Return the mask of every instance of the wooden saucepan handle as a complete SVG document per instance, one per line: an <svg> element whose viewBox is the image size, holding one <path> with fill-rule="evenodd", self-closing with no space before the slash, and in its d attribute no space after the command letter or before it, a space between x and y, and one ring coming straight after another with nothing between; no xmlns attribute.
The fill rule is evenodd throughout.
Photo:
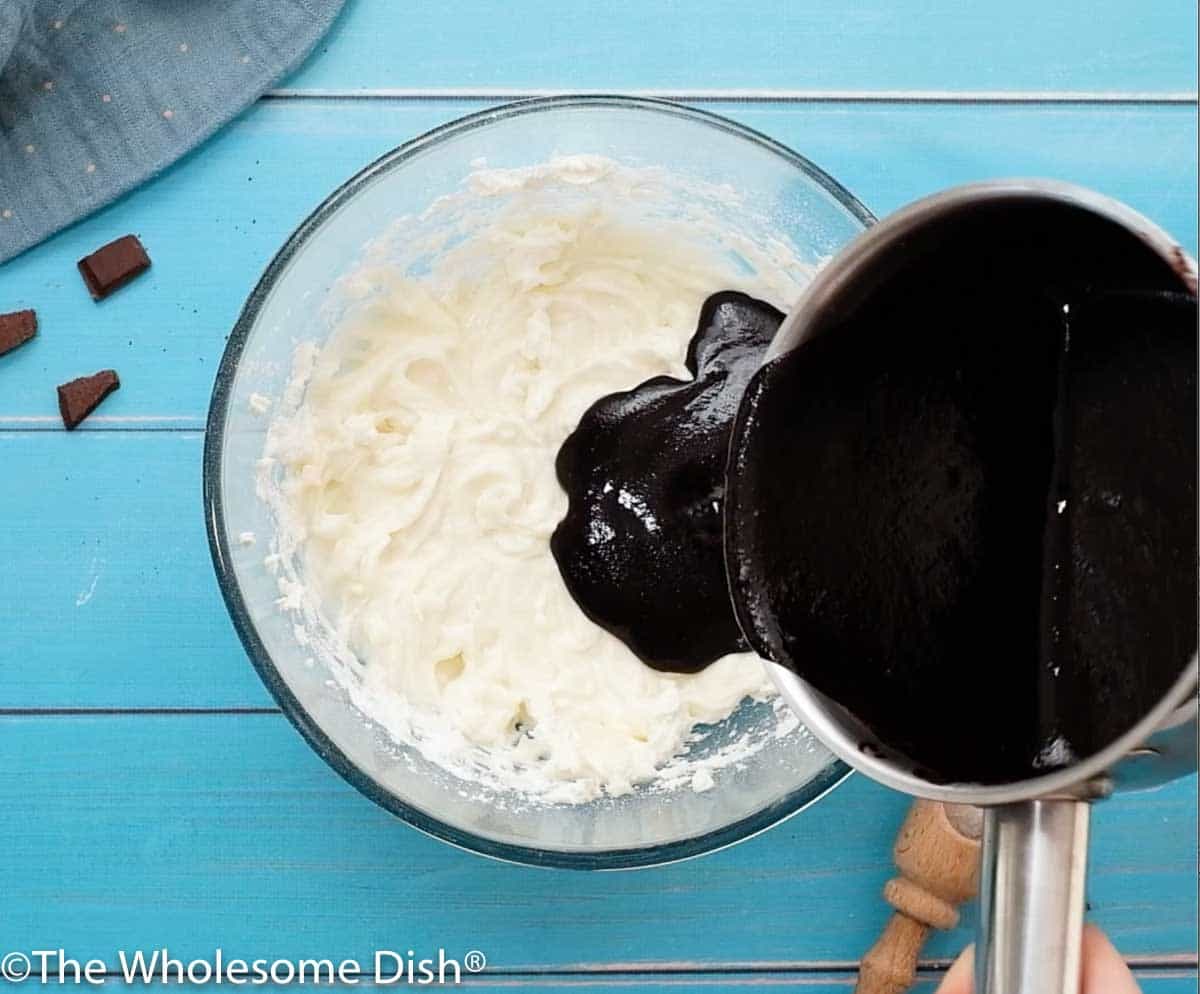
<svg viewBox="0 0 1200 994"><path fill-rule="evenodd" d="M952 929L959 921L958 905L975 896L978 886L983 814L978 808L916 800L898 834L892 854L900 875L886 883L883 897L896 910L878 941L863 957L855 994L902 994L913 986L920 952L931 929Z"/></svg>

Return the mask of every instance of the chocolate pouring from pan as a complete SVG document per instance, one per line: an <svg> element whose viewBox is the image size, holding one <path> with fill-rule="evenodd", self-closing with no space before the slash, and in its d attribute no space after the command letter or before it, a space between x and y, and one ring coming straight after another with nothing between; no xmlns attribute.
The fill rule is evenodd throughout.
<svg viewBox="0 0 1200 994"><path fill-rule="evenodd" d="M1090 191L1051 181L1004 181L957 188L911 205L857 238L821 272L778 333L740 408L727 473L726 556L741 628L758 652L783 664L770 667L784 697L828 748L872 778L918 797L988 806L977 988L983 994L1059 994L1077 991L1089 801L1118 788L1154 785L1196 769L1195 541L1195 264L1164 232L1128 208Z"/></svg>

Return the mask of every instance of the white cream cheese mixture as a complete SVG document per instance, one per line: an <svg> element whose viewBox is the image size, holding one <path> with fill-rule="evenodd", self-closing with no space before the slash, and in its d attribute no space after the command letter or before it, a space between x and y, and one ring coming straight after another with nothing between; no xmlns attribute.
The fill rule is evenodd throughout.
<svg viewBox="0 0 1200 994"><path fill-rule="evenodd" d="M433 239L419 264L403 266L378 245L340 287L349 301L323 347L301 346L292 401L271 428L265 464L277 473L277 500L284 550L296 552L303 580L341 641L360 662L355 699L370 716L451 767L490 767L501 785L560 802L621 794L649 781L685 750L696 725L720 722L745 699L772 696L763 665L751 654L729 655L696 675L663 674L643 665L623 643L588 620L567 593L549 549L549 538L568 504L553 468L559 447L595 399L661 374L687 378L684 359L703 299L716 290L736 287L786 309L809 274L781 247L698 238L706 217L644 219L620 208L624 201L652 203L662 175L591 157L572 157L529 169L477 172L462 195L435 206L465 218L476 201L490 208L455 237ZM691 779L698 790L713 783L707 767ZM283 581L291 600L303 594L298 584Z"/></svg>

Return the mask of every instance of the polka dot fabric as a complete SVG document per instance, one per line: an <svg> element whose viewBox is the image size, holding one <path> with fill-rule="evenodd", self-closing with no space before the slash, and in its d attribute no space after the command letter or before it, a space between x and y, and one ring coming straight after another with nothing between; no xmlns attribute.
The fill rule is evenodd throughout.
<svg viewBox="0 0 1200 994"><path fill-rule="evenodd" d="M301 61L330 25L346 0L0 0L0 264L152 177L225 124Z"/></svg>

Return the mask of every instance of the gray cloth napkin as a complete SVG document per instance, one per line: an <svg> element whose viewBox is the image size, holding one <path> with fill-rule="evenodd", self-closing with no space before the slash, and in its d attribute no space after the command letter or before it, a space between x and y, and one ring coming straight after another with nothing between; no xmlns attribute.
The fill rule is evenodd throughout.
<svg viewBox="0 0 1200 994"><path fill-rule="evenodd" d="M331 24L345 0L0 0L0 264L147 180L211 135L301 60Z"/></svg>

